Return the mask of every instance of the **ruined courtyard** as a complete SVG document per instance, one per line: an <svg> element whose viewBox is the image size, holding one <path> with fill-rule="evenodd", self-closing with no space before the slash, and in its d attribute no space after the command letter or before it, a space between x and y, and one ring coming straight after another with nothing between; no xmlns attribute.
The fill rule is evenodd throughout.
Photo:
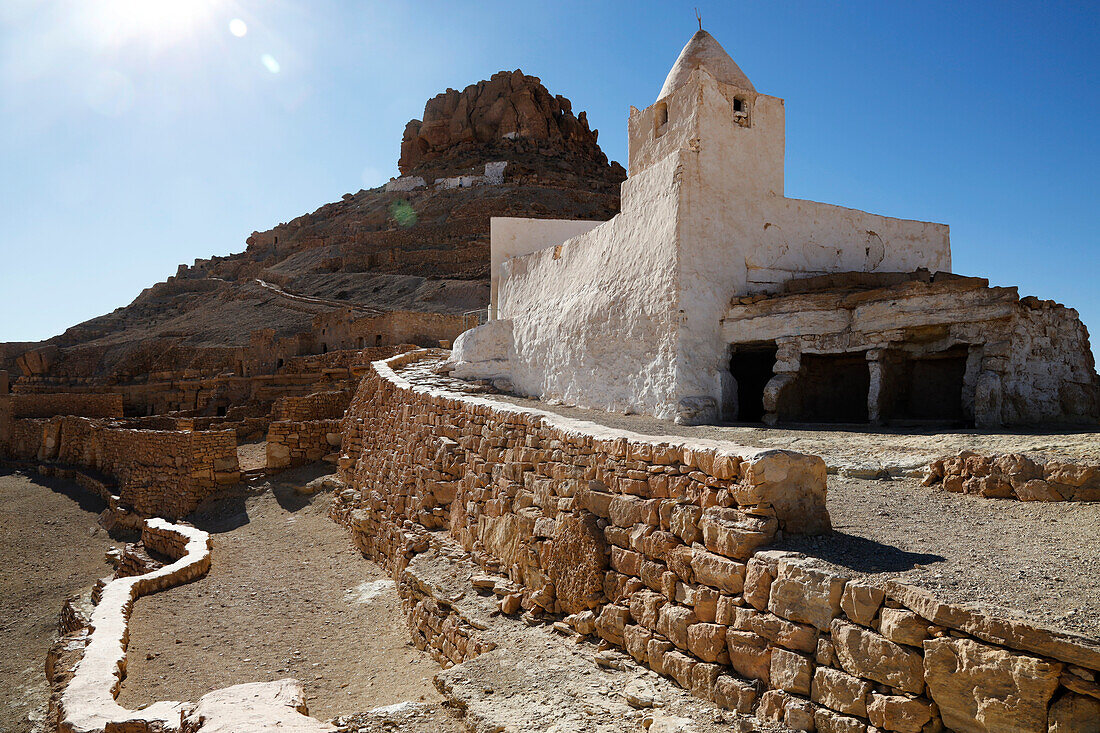
<svg viewBox="0 0 1100 733"><path fill-rule="evenodd" d="M1088 330L1073 308L952 272L948 228L784 196L784 100L762 94L700 23L650 106L630 111L629 173L603 153L584 113L519 69L434 97L404 131L398 177L248 238L244 253L195 261L122 308L38 344L0 343L0 606L0 730L22 733L439 732L882 733L1100 731L1100 393Z"/></svg>

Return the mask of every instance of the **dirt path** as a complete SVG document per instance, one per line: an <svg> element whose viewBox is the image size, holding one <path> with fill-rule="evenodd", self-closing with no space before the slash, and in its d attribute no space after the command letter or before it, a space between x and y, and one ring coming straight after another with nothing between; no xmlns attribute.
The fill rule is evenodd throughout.
<svg viewBox="0 0 1100 733"><path fill-rule="evenodd" d="M982 604L1063 629L1100 638L1100 503L1026 502L986 499L923 488L915 479L876 481L829 477L828 506L835 532L820 538L791 538L780 545L847 567L853 571L895 577L933 592L945 601Z"/></svg>
<svg viewBox="0 0 1100 733"><path fill-rule="evenodd" d="M102 501L76 486L53 480L0 471L0 504L4 509L4 519L0 523L0 732L23 733L35 730L34 721L42 720L49 692L44 673L45 656L55 637L57 616L67 598L90 587L98 578L111 574L103 554L115 544L95 522L104 507Z"/></svg>
<svg viewBox="0 0 1100 733"><path fill-rule="evenodd" d="M137 603L131 620L128 674L118 701L129 708L160 699L195 700L211 690L245 682L295 678L303 681L311 714L321 719L405 701L441 700L430 679L440 669L432 659L412 647L392 582L377 566L363 558L352 546L343 529L327 517L330 494L320 494L310 500L297 494L293 489L318 475L315 469L309 467L283 474L262 494L221 509L219 515L200 518L194 523L214 533L213 567L206 579L145 598Z"/></svg>

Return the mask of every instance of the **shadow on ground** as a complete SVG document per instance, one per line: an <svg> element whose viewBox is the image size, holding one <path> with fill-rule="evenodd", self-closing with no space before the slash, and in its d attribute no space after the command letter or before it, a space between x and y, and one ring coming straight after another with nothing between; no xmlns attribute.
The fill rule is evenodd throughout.
<svg viewBox="0 0 1100 733"><path fill-rule="evenodd" d="M281 508L292 514L311 504L312 497L301 493L296 490L317 478L333 473L335 468L329 464L319 462L283 471L268 477L264 481L251 485L242 483L224 490L206 500L200 508L187 517L188 521L200 529L215 534L231 532L249 523L248 499L269 490Z"/></svg>
<svg viewBox="0 0 1100 733"><path fill-rule="evenodd" d="M901 572L920 566L947 561L945 557L937 554L908 552L897 547L840 531L834 531L827 535L818 537L788 537L781 545L780 549L797 551L861 573L882 572Z"/></svg>

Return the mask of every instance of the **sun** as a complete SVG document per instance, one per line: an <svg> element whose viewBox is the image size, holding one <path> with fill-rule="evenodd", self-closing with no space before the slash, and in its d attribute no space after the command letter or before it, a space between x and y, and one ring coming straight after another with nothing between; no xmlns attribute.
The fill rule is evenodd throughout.
<svg viewBox="0 0 1100 733"><path fill-rule="evenodd" d="M143 41L154 47L173 45L187 38L214 18L222 2L218 0L97 0L91 7L92 17L101 38L109 44L119 45L135 41Z"/></svg>

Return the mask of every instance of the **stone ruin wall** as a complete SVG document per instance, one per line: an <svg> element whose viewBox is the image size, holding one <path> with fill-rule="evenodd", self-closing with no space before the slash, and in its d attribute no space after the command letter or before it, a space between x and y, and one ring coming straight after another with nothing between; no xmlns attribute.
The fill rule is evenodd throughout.
<svg viewBox="0 0 1100 733"><path fill-rule="evenodd" d="M354 395L351 390L319 392L302 397L282 397L276 400L271 413L273 421L298 421L338 419L342 418Z"/></svg>
<svg viewBox="0 0 1100 733"><path fill-rule="evenodd" d="M716 446L664 442L451 392L416 387L391 370L421 358L415 352L374 365L344 420L341 475L351 487L336 495L333 516L350 528L357 547L394 570L414 629L447 663L457 663L485 651L471 627L403 578L402 569L441 533L452 536L488 571L504 574L520 590L502 600L502 610L560 618L579 633L597 635L705 699L805 730L863 733L869 724L883 730L915 733L942 729L1042 731L1078 730L1097 710L1100 646L1092 641L943 604L915 587L847 577L831 566L800 555L763 549L781 532L816 531L829 527L824 508L824 465L816 458L778 451L723 453Z"/></svg>
<svg viewBox="0 0 1100 733"><path fill-rule="evenodd" d="M235 433L231 430L199 432L139 430L113 427L89 418L66 416L47 419L23 419L13 421L8 456L16 460L55 463L88 469L114 478L121 502L144 516L182 517L194 510L201 501L221 486L237 483L240 477Z"/></svg>
<svg viewBox="0 0 1100 733"><path fill-rule="evenodd" d="M1100 466L1054 460L1041 463L1021 454L985 456L965 450L959 455L935 461L929 466L921 485L957 493L973 494L988 498L1007 498L1025 501L1100 501Z"/></svg>
<svg viewBox="0 0 1100 733"><path fill-rule="evenodd" d="M71 415L92 418L121 418L123 414L123 400L121 394L49 393L47 394L15 394L10 396L13 418L46 418L62 415Z"/></svg>
<svg viewBox="0 0 1100 733"><path fill-rule="evenodd" d="M322 419L320 420L292 421L286 420L272 422L268 428L266 450L266 466L268 470L280 470L321 460L326 456L340 450L341 442L341 421L337 419Z"/></svg>

